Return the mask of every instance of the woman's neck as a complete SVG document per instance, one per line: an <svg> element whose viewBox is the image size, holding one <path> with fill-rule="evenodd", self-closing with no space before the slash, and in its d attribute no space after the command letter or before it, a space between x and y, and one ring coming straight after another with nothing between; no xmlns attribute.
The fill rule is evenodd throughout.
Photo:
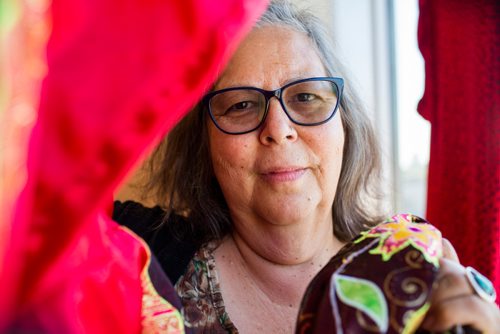
<svg viewBox="0 0 500 334"><path fill-rule="evenodd" d="M341 247L341 243L336 240L332 232L330 240L325 240L324 245L308 256L307 260L298 263L290 264L277 263L268 257L264 257L256 251L259 247L253 247L236 233L225 238L214 253L221 290L226 310L230 318L241 333L250 332L258 326L265 326L271 332L292 332L303 295L309 283L312 279ZM296 258L304 258L299 254Z"/></svg>
<svg viewBox="0 0 500 334"><path fill-rule="evenodd" d="M261 244L273 241L266 238L249 242L236 232L224 239L217 251L231 259L233 265L231 270L236 270L241 274L272 300L287 305L291 304L298 307L307 286L312 279L319 271L343 245L336 239L331 230L331 234L326 235L314 244L315 249L309 248L305 250L299 245L293 248L293 241L275 254L268 249L275 249ZM283 246L284 242L276 240L277 244ZM262 249L267 250L262 253ZM288 261L283 261L284 257Z"/></svg>

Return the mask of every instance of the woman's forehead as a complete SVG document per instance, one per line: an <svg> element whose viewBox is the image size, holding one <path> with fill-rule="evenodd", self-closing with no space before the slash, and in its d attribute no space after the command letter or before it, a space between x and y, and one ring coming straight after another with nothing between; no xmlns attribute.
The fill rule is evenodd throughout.
<svg viewBox="0 0 500 334"><path fill-rule="evenodd" d="M264 26L255 29L249 34L239 47L215 85L216 89L239 86L256 86L267 89L277 88L288 82L306 77L327 75L313 42L306 34L285 26Z"/></svg>

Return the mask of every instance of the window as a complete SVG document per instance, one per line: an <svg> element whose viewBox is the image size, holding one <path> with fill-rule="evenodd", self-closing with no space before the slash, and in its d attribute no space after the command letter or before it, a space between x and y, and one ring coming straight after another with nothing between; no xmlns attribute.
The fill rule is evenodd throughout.
<svg viewBox="0 0 500 334"><path fill-rule="evenodd" d="M390 212L408 212L425 217L426 203L426 179L429 151L430 126L416 111L418 102L423 93L424 81L424 67L417 43L418 1L372 0L296 0L299 5L309 7L319 15L332 30L332 34L338 46L338 54L343 61L350 73L351 80L366 106L373 121L383 149L384 167L384 187L387 194L386 209Z"/></svg>

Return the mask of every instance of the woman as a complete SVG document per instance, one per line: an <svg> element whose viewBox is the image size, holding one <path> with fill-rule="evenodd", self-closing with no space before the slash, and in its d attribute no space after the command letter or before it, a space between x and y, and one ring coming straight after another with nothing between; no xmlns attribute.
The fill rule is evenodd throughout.
<svg viewBox="0 0 500 334"><path fill-rule="evenodd" d="M344 244L361 231L382 221L375 211L378 194L376 185L379 169L379 157L373 132L348 83L344 86L339 63L333 56L334 50L317 19L305 12L299 12L286 2L273 2L226 67L210 93L169 135L168 140L160 148L152 164L161 167L155 171L150 183L165 209L147 209L130 202L116 204L115 218L131 227L147 240L163 265L182 300L186 323L199 330L283 333L293 332L298 310L304 291L313 277ZM428 329L441 330L460 323L471 324L484 331L491 333L500 316L495 305L487 303L474 295L465 278L462 266L445 259L442 264L442 282L455 282L453 289L439 288L433 303L433 311L429 313ZM153 224L157 229L148 229Z"/></svg>

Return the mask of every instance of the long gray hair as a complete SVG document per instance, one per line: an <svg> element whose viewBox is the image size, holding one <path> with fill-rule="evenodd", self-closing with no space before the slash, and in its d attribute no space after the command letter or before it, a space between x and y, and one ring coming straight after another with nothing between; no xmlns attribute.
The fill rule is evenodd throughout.
<svg viewBox="0 0 500 334"><path fill-rule="evenodd" d="M343 72L340 64L334 55L334 46L320 20L308 11L299 9L287 1L271 1L267 10L256 24L254 29L271 25L283 26L306 34L313 42L329 76L342 76L345 81L345 87L341 102L341 115L345 133L342 168L332 208L335 236L342 241L347 241L363 230L381 221L381 216L377 214L377 204L380 198L379 184L380 176L380 154L378 144L369 120ZM220 239L232 230L231 218L222 192L214 175L208 143L207 118L202 106L198 105L171 131L166 139L159 145L150 161L150 178L145 188L146 192L155 194L155 199L166 211L165 224L170 214L175 213L187 216L192 230L203 242L214 239Z"/></svg>

